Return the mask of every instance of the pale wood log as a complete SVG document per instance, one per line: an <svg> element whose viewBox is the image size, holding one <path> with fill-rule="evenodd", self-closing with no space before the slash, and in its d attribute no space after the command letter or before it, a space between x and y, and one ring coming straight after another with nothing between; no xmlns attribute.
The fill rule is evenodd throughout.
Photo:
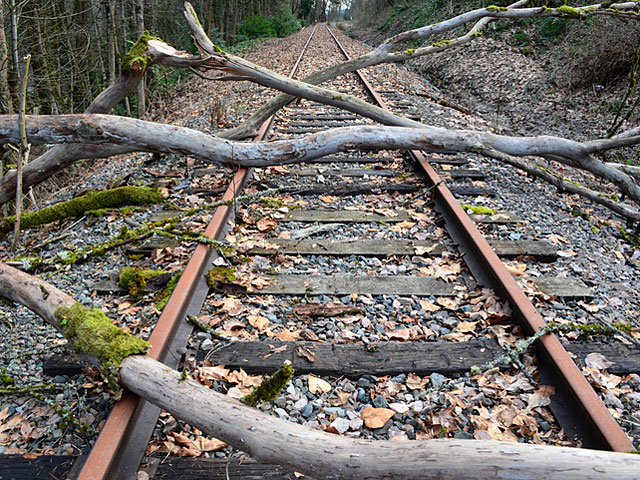
<svg viewBox="0 0 640 480"><path fill-rule="evenodd" d="M273 417L214 391L192 380L183 378L182 374L146 356L134 355L122 361L119 377L122 386L204 432L228 443L257 459L286 466L311 477L339 479L450 479L531 478L540 479L561 478L565 480L612 478L623 480L635 479L640 468L640 456L621 453L492 441L454 440L446 439L392 442L355 439L313 430L300 425ZM0 263L0 295L25 305L55 327L60 328L54 312L61 306L72 306L74 300L56 288L37 278Z"/></svg>
<svg viewBox="0 0 640 480"><path fill-rule="evenodd" d="M297 163L351 149L410 149L437 152L484 152L488 149L512 156L539 156L548 157L572 166L576 165L616 184L623 192L636 201L640 201L640 188L629 175L592 157L590 153L606 150L621 140L616 138L583 143L553 136L513 137L469 130L452 130L436 127L424 126L416 128L365 126L336 128L298 138L269 142L236 142L211 136L188 128L107 115L28 116L27 132L32 143L68 143L72 142L120 144L146 151L188 154L208 162L251 167ZM16 115L0 116L0 142L15 142L19 137ZM625 138L625 141L640 143L640 136Z"/></svg>
<svg viewBox="0 0 640 480"><path fill-rule="evenodd" d="M216 392L190 379L183 379L179 373L145 356L130 356L121 363L120 380L124 387L204 432L228 443L259 460L283 465L314 478L349 479L465 479L516 478L577 480L610 478L623 479L635 479L640 465L640 458L636 455L581 449L492 441L437 439L433 440L392 442L355 439L313 430L266 414Z"/></svg>

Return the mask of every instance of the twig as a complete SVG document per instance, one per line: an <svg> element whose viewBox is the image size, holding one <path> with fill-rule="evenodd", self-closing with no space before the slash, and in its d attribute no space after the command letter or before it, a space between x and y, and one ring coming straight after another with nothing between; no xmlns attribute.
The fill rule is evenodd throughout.
<svg viewBox="0 0 640 480"><path fill-rule="evenodd" d="M28 163L30 147L27 140L26 129L26 102L28 74L31 58L30 54L25 57L25 62L24 73L22 79L19 103L19 122L21 141L17 164L16 193L15 216L14 234L12 244L12 250L17 247L19 239L20 225L20 221L22 210L22 196L23 164Z"/></svg>
<svg viewBox="0 0 640 480"><path fill-rule="evenodd" d="M199 321L197 317L193 315L189 315L186 317L186 321L201 330L209 334L214 338L224 341L228 341L230 339L216 332L210 327L206 325Z"/></svg>

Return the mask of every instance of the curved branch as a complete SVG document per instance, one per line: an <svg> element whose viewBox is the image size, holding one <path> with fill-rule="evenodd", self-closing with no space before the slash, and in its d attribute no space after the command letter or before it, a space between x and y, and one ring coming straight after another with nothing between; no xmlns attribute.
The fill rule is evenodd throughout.
<svg viewBox="0 0 640 480"><path fill-rule="evenodd" d="M593 158L589 154L593 149L593 142L583 143L554 136L514 137L470 130L451 130L423 125L419 128L372 126L344 127L311 134L304 137L270 142L236 142L216 137L188 128L108 115L94 115L81 114L54 116L27 116L27 133L31 143L69 143L118 144L141 150L185 154L210 162L251 167L297 163L352 149L388 149L432 151L481 152L491 149L512 156L543 156L584 169L614 183L633 200L640 203L640 188L628 174ZM0 142L14 142L20 137L16 115L0 116ZM607 149L608 142L617 143L618 138L598 140L598 149ZM640 136L631 138L640 143Z"/></svg>

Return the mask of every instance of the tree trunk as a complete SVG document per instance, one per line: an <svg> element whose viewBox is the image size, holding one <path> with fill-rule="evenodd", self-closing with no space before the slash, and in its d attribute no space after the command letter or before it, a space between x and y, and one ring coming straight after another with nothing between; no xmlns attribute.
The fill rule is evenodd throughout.
<svg viewBox="0 0 640 480"><path fill-rule="evenodd" d="M0 21L0 113L5 114L9 114L13 113L13 103L11 97L8 75L9 67L9 50L4 29L4 21ZM0 19L4 19L3 6L4 2L0 1Z"/></svg>
<svg viewBox="0 0 640 480"><path fill-rule="evenodd" d="M137 118L143 118L146 111L146 98L145 91L146 85L145 76L143 73L143 76L137 87ZM144 16L144 0L136 0L134 3L136 15L136 35L139 39L143 34L145 29Z"/></svg>

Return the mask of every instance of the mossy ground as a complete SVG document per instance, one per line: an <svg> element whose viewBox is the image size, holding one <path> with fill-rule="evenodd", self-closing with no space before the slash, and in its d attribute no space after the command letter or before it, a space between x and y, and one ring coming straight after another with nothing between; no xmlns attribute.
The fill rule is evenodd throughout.
<svg viewBox="0 0 640 480"><path fill-rule="evenodd" d="M143 296L146 292L147 281L151 279L167 273L165 270L143 269L132 267L124 267L119 274L119 284L128 291L131 296L138 297Z"/></svg>

